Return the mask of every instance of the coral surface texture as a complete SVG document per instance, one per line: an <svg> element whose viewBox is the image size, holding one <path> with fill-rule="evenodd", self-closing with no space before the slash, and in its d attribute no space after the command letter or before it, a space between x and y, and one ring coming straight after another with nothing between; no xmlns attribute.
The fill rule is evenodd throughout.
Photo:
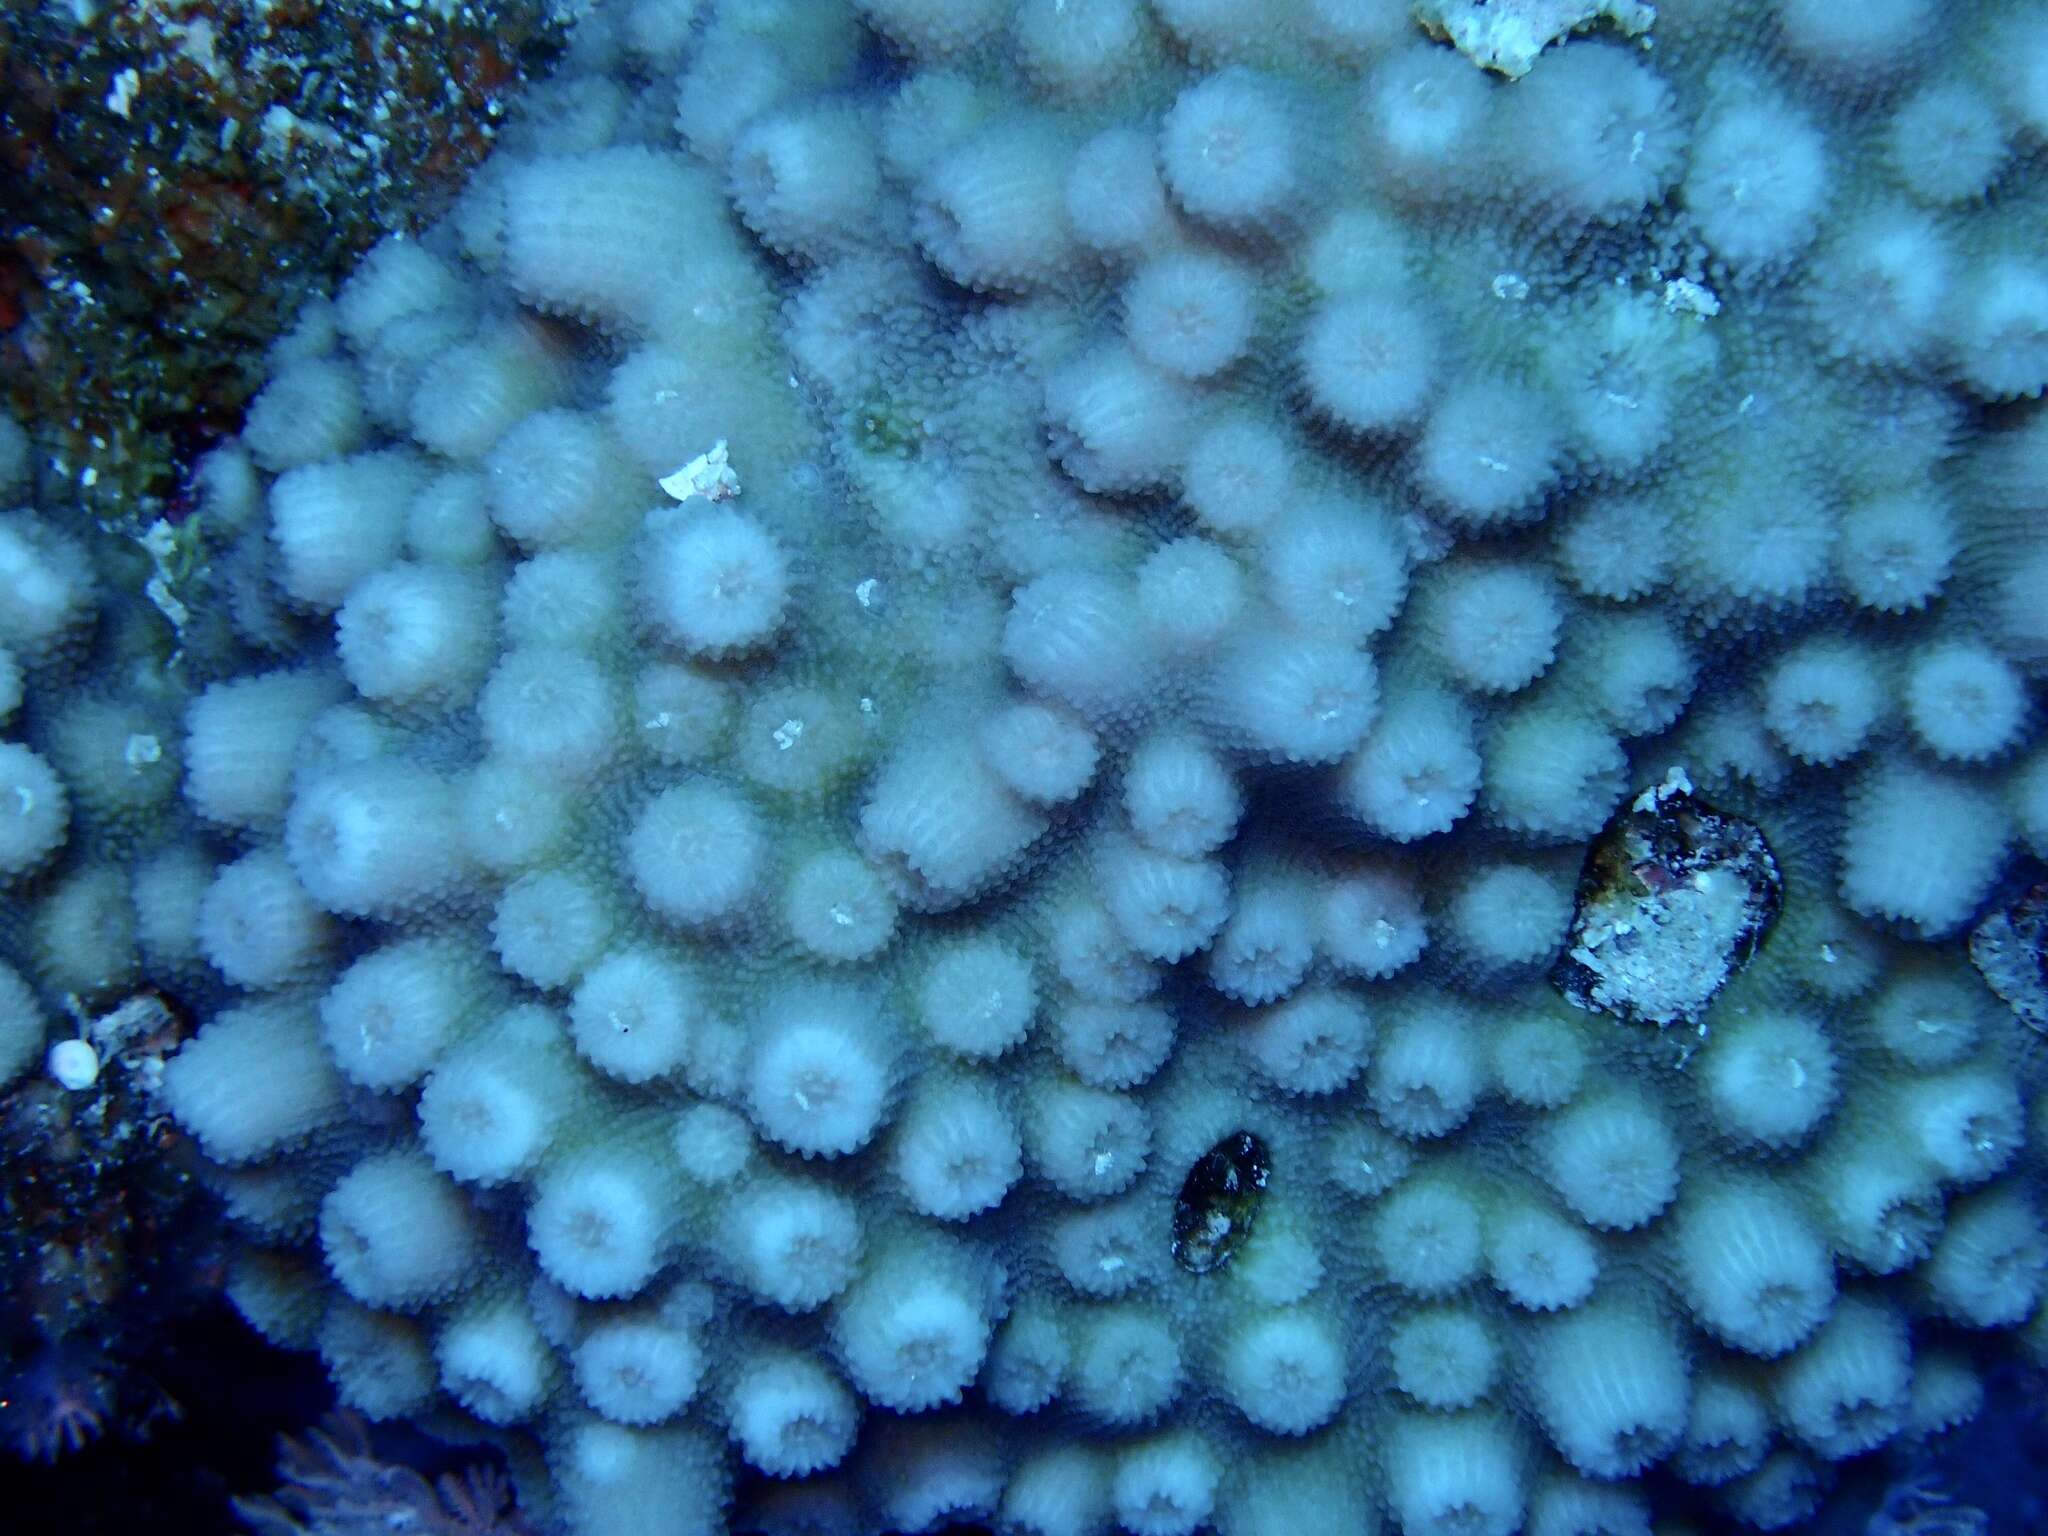
<svg viewBox="0 0 2048 1536"><path fill-rule="evenodd" d="M45 1071L46 1021L155 986L196 1019L155 1086L246 1235L229 1292L267 1337L319 1352L351 1409L499 1441L536 1527L573 1536L917 1532L960 1518L1039 1535L1645 1536L1675 1503L1765 1531L1805 1521L1859 1453L1935 1435L1977 1412L1991 1363L2044 1343L2039 893L2048 846L2048 415L2048 5L2000 0L1667 0L1535 39L1513 79L1381 0L625 0L593 10L442 224L381 245L275 347L242 434L203 463L187 560L119 602L80 544L32 509L0 517L0 1076Z"/></svg>

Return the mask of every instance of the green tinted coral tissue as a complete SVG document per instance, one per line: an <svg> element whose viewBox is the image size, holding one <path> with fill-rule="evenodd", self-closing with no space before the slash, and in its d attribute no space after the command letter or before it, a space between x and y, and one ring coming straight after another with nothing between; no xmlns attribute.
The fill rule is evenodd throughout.
<svg viewBox="0 0 2048 1536"><path fill-rule="evenodd" d="M246 428L200 474L211 583L152 662L78 542L33 508L0 514L0 883L0 1073L43 1071L46 1020L159 985L203 1022L162 1071L161 1102L200 1146L247 1246L230 1291L259 1329L322 1355L345 1403L501 1439L534 1518L563 1535L921 1531L958 1516L1029 1534L1635 1532L1671 1490L1763 1530L1806 1519L1851 1457L1967 1418L1999 1353L2046 1345L2038 1054L2020 1016L2048 827L2040 684L2048 663L2048 9L2033 0L1531 7L1603 14L1542 49L1455 5L1432 38L1397 0L625 0L597 9L441 224L382 245L280 345Z"/></svg>

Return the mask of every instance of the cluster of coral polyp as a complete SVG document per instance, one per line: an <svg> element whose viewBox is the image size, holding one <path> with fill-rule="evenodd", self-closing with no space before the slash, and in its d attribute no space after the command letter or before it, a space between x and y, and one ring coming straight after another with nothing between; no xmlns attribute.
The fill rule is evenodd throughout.
<svg viewBox="0 0 2048 1536"><path fill-rule="evenodd" d="M163 1088L251 1235L232 1293L273 1337L318 1347L354 1408L480 1422L512 1445L526 1503L574 1533L919 1530L959 1512L1023 1532L1645 1533L1657 1499L1681 1493L1767 1529L1804 1518L1846 1457L1970 1417L1982 1369L2035 1314L2045 1269L2027 1030L1973 972L1960 941L2048 839L2036 686L2048 649L2048 200L2048 12L2041 5L1673 1L1646 34L1572 37L1510 83L1422 35L1394 0L812 0L640 1L599 10L442 229L383 248L283 343L240 442L207 465L208 525L236 538L179 662L202 676L160 751L183 775L124 863L80 850L124 734L42 703L8 769L72 785L73 846L21 886L54 910L21 944L32 977L89 879L133 902L146 969L205 1002ZM1 569L46 617L70 566L49 536L16 522Z"/></svg>

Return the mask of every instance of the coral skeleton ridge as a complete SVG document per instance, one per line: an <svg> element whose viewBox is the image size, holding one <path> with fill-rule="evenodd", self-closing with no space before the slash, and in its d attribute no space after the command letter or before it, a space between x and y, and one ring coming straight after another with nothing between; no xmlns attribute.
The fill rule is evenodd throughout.
<svg viewBox="0 0 2048 1536"><path fill-rule="evenodd" d="M2001 1351L2046 1347L2038 993L2048 795L2040 690L2048 659L2048 8L2023 0L1562 6L1516 70L1483 70L1392 0L626 0L594 9L442 223L384 243L276 344L244 430L200 466L197 577L170 529L119 577L46 512L0 518L0 1080L41 1072L61 1015L158 987L197 1019L157 1089L243 1234L229 1294L267 1338L320 1353L348 1409L498 1440L535 1528L570 1536L916 1531L964 1517L1039 1536L1336 1530L1427 1536L1646 1532L1662 1489L1781 1530L1821 1505L1844 1459L1969 1418ZM25 446L0 433L0 483L18 484Z"/></svg>

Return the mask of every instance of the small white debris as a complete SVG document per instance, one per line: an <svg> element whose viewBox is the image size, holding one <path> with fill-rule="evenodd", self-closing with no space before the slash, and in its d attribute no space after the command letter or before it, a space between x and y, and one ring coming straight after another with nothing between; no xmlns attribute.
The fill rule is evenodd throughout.
<svg viewBox="0 0 2048 1536"><path fill-rule="evenodd" d="M136 733L129 736L124 748L124 760L129 767L137 770L160 761L163 755L161 743L154 734Z"/></svg>
<svg viewBox="0 0 2048 1536"><path fill-rule="evenodd" d="M160 566L175 553L177 542L176 531L166 519L159 518L142 534L138 536L138 541Z"/></svg>
<svg viewBox="0 0 2048 1536"><path fill-rule="evenodd" d="M169 1037L175 1035L176 1021L161 998L153 992L143 992L131 996L109 1011L92 1018L86 1027L92 1043L107 1059L121 1054L138 1041L154 1036Z"/></svg>
<svg viewBox="0 0 2048 1536"><path fill-rule="evenodd" d="M114 77L111 88L104 103L108 110L125 120L129 118L132 105L138 93L140 85L139 71L131 67L123 70Z"/></svg>
<svg viewBox="0 0 2048 1536"><path fill-rule="evenodd" d="M177 532L167 520L159 518L136 540L151 557L156 572L145 583L145 593L178 633L182 634L183 627L190 616L189 610L172 590L172 565L178 554Z"/></svg>
<svg viewBox="0 0 2048 1536"><path fill-rule="evenodd" d="M1667 311L1676 314L1690 314L1704 318L1717 315L1721 306L1717 296L1701 284L1690 279L1680 278L1666 281L1663 299Z"/></svg>
<svg viewBox="0 0 2048 1536"><path fill-rule="evenodd" d="M709 450L659 481L661 488L676 501L682 502L697 496L714 503L740 495L740 481L729 460L727 440L719 438Z"/></svg>
<svg viewBox="0 0 2048 1536"><path fill-rule="evenodd" d="M1547 46L1605 19L1627 36L1643 35L1656 19L1655 7L1640 0L1418 0L1414 8L1417 21L1428 35L1450 42L1473 63L1516 80L1526 74Z"/></svg>
<svg viewBox="0 0 2048 1536"><path fill-rule="evenodd" d="M152 576L145 585L145 592L151 601L172 625L174 630L181 631L190 614L188 609L171 591L168 583L162 576Z"/></svg>
<svg viewBox="0 0 2048 1536"><path fill-rule="evenodd" d="M47 1065L51 1077L67 1090L78 1091L91 1087L97 1079L100 1063L99 1055L92 1045L83 1039L75 1038L58 1042L48 1052Z"/></svg>
<svg viewBox="0 0 2048 1536"><path fill-rule="evenodd" d="M212 20L202 18L188 23L164 22L164 34L177 42L179 53L199 67L214 81L223 80L226 71L217 49L217 32Z"/></svg>
<svg viewBox="0 0 2048 1536"><path fill-rule="evenodd" d="M298 116L281 104L273 104L264 114L260 122L261 142L260 153L280 160L288 155L295 140L331 148L341 146L342 134L325 124Z"/></svg>
<svg viewBox="0 0 2048 1536"><path fill-rule="evenodd" d="M1490 290L1497 299L1510 302L1521 302L1526 300L1531 289L1526 279L1512 272L1502 272L1493 277Z"/></svg>
<svg viewBox="0 0 2048 1536"><path fill-rule="evenodd" d="M1654 812L1663 800L1675 794L1692 794L1694 787L1683 765L1673 765L1667 769L1666 776L1661 782L1642 791L1632 803L1632 809L1638 812Z"/></svg>

